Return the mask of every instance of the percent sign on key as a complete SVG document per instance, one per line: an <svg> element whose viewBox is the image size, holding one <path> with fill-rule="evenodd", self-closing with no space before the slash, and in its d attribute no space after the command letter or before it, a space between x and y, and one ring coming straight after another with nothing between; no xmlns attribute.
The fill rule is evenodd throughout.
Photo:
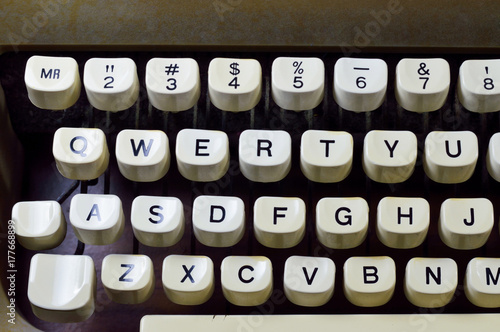
<svg viewBox="0 0 500 332"><path fill-rule="evenodd" d="M295 69L294 74L295 75L299 74L300 75L304 73L304 69L300 66L302 66L302 61L294 61L293 64L292 64ZM294 79L293 83L293 87L298 89L302 88L304 84L302 80L302 76L295 76Z"/></svg>
<svg viewBox="0 0 500 332"><path fill-rule="evenodd" d="M294 72L294 74L303 74L304 70L301 66L302 65L302 61L298 62L299 61L295 61L294 63L293 61L293 67L296 68Z"/></svg>

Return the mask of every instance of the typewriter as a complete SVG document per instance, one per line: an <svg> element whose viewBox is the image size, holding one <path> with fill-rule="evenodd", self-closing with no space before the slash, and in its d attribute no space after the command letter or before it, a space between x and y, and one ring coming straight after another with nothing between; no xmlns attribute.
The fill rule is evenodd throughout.
<svg viewBox="0 0 500 332"><path fill-rule="evenodd" d="M93 2L52 0L26 3L6 2L1 9L0 40L0 179L2 314L0 326L7 331L301 331L305 329L341 331L497 331L500 324L500 134L500 4L496 1L318 1L135 1Z"/></svg>

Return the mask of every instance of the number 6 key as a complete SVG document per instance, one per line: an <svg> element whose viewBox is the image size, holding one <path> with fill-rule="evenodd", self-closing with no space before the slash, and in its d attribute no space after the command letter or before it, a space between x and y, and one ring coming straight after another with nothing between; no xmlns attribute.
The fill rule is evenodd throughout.
<svg viewBox="0 0 500 332"><path fill-rule="evenodd" d="M386 94L388 75L388 71L386 62L380 59L368 59L348 58L344 57L339 59L336 63L334 69L334 98L338 105L344 109L356 112L366 112L376 110L383 102Z"/></svg>

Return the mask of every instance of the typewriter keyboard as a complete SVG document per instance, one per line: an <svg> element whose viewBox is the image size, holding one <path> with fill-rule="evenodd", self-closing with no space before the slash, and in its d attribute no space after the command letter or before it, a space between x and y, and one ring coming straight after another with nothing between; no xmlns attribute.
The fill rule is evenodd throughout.
<svg viewBox="0 0 500 332"><path fill-rule="evenodd" d="M5 93L12 126L25 151L21 196L11 212L16 228L18 310L36 328L48 331L162 331L167 330L252 331L321 329L393 331L491 330L500 323L500 199L500 59L493 57L475 57L465 54L365 54L361 57L348 57L335 53L180 53L130 52L29 53L7 53L0 57L0 81Z"/></svg>

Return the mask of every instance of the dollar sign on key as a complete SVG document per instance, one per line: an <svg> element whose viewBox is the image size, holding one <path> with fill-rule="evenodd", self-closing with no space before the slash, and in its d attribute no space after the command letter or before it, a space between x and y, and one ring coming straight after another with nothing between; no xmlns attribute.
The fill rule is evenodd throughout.
<svg viewBox="0 0 500 332"><path fill-rule="evenodd" d="M234 61L231 65L230 63L230 67L232 70L231 69L230 74L234 75L238 75L240 72L240 70L238 68L239 64L235 62Z"/></svg>

